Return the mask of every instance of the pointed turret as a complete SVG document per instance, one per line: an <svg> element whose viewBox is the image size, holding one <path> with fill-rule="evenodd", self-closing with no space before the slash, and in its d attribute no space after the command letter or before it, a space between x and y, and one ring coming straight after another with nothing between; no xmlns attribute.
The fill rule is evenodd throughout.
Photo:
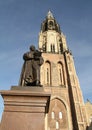
<svg viewBox="0 0 92 130"><path fill-rule="evenodd" d="M51 11L50 10L47 14L46 18L43 22L41 27L41 31L44 32L49 30L53 30L57 32L61 33L59 24L57 23Z"/></svg>
<svg viewBox="0 0 92 130"><path fill-rule="evenodd" d="M52 12L49 10L47 16L48 20L50 18L54 19Z"/></svg>

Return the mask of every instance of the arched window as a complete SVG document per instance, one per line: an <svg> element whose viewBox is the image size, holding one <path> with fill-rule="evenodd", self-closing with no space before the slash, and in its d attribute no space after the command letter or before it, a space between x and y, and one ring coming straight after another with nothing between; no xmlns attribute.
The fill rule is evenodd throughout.
<svg viewBox="0 0 92 130"><path fill-rule="evenodd" d="M53 45L53 52L55 52L55 45Z"/></svg>
<svg viewBox="0 0 92 130"><path fill-rule="evenodd" d="M62 112L59 112L59 119L62 119Z"/></svg>
<svg viewBox="0 0 92 130"><path fill-rule="evenodd" d="M50 107L48 115L48 126L50 129L51 130L62 130L60 129L65 130L67 129L68 130L68 116L67 118L68 115L66 105L63 103L65 102L63 102L57 98L53 99L50 101Z"/></svg>
<svg viewBox="0 0 92 130"><path fill-rule="evenodd" d="M47 68L47 83L49 83L49 68Z"/></svg>
<svg viewBox="0 0 92 130"><path fill-rule="evenodd" d="M59 123L60 122L56 121L56 130L60 129L59 128Z"/></svg>
<svg viewBox="0 0 92 130"><path fill-rule="evenodd" d="M63 52L63 45L64 44L60 43L60 52Z"/></svg>
<svg viewBox="0 0 92 130"><path fill-rule="evenodd" d="M51 26L53 26L54 22L53 24L53 21L50 21L49 24Z"/></svg>
<svg viewBox="0 0 92 130"><path fill-rule="evenodd" d="M47 47L48 52L54 52L55 49L56 51L55 42L55 37L53 33L51 33L50 35L49 33L48 43L49 43Z"/></svg>
<svg viewBox="0 0 92 130"><path fill-rule="evenodd" d="M46 85L50 85L51 83L51 66L49 61L46 61L45 64L45 83Z"/></svg>
<svg viewBox="0 0 92 130"><path fill-rule="evenodd" d="M59 85L65 85L64 75L63 64L60 62L58 62L58 78L59 82L58 80Z"/></svg>
<svg viewBox="0 0 92 130"><path fill-rule="evenodd" d="M51 45L51 52L53 52L52 43Z"/></svg>
<svg viewBox="0 0 92 130"><path fill-rule="evenodd" d="M55 113L53 111L51 114L51 118L54 119L55 117Z"/></svg>
<svg viewBox="0 0 92 130"><path fill-rule="evenodd" d="M51 52L53 52L54 54L55 50L55 45L53 44L51 44Z"/></svg>

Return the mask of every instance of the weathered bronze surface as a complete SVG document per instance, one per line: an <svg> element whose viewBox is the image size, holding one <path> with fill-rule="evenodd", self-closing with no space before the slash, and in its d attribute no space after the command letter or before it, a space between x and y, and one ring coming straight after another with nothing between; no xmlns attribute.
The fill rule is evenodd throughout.
<svg viewBox="0 0 92 130"><path fill-rule="evenodd" d="M41 86L40 83L40 67L43 63L43 59L41 55L42 53L34 48L36 47L32 45L30 47L30 52L25 53L23 56L24 62L20 78L20 82L19 85L22 86Z"/></svg>

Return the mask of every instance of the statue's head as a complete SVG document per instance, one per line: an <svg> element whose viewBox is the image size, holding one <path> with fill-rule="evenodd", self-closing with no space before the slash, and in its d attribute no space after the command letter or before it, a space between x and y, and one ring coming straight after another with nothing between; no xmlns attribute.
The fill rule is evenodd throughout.
<svg viewBox="0 0 92 130"><path fill-rule="evenodd" d="M30 51L35 51L35 46L33 45L30 46Z"/></svg>

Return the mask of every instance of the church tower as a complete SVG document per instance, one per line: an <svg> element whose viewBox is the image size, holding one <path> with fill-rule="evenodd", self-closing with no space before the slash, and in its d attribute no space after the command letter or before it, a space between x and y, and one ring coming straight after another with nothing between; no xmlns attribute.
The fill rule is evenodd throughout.
<svg viewBox="0 0 92 130"><path fill-rule="evenodd" d="M62 32L59 25L51 12L52 11L49 11L45 19L42 23L41 26L41 30L39 34L39 49L42 53L42 58L43 56L44 61L43 65L41 67L41 71L40 73L41 77L40 81L46 91L50 90L51 92L51 96L49 112L46 117L46 129L49 130L86 130L86 127L87 123L85 110L83 98L78 79L75 68L74 63L73 57L71 51L68 49L67 45L66 38Z"/></svg>

